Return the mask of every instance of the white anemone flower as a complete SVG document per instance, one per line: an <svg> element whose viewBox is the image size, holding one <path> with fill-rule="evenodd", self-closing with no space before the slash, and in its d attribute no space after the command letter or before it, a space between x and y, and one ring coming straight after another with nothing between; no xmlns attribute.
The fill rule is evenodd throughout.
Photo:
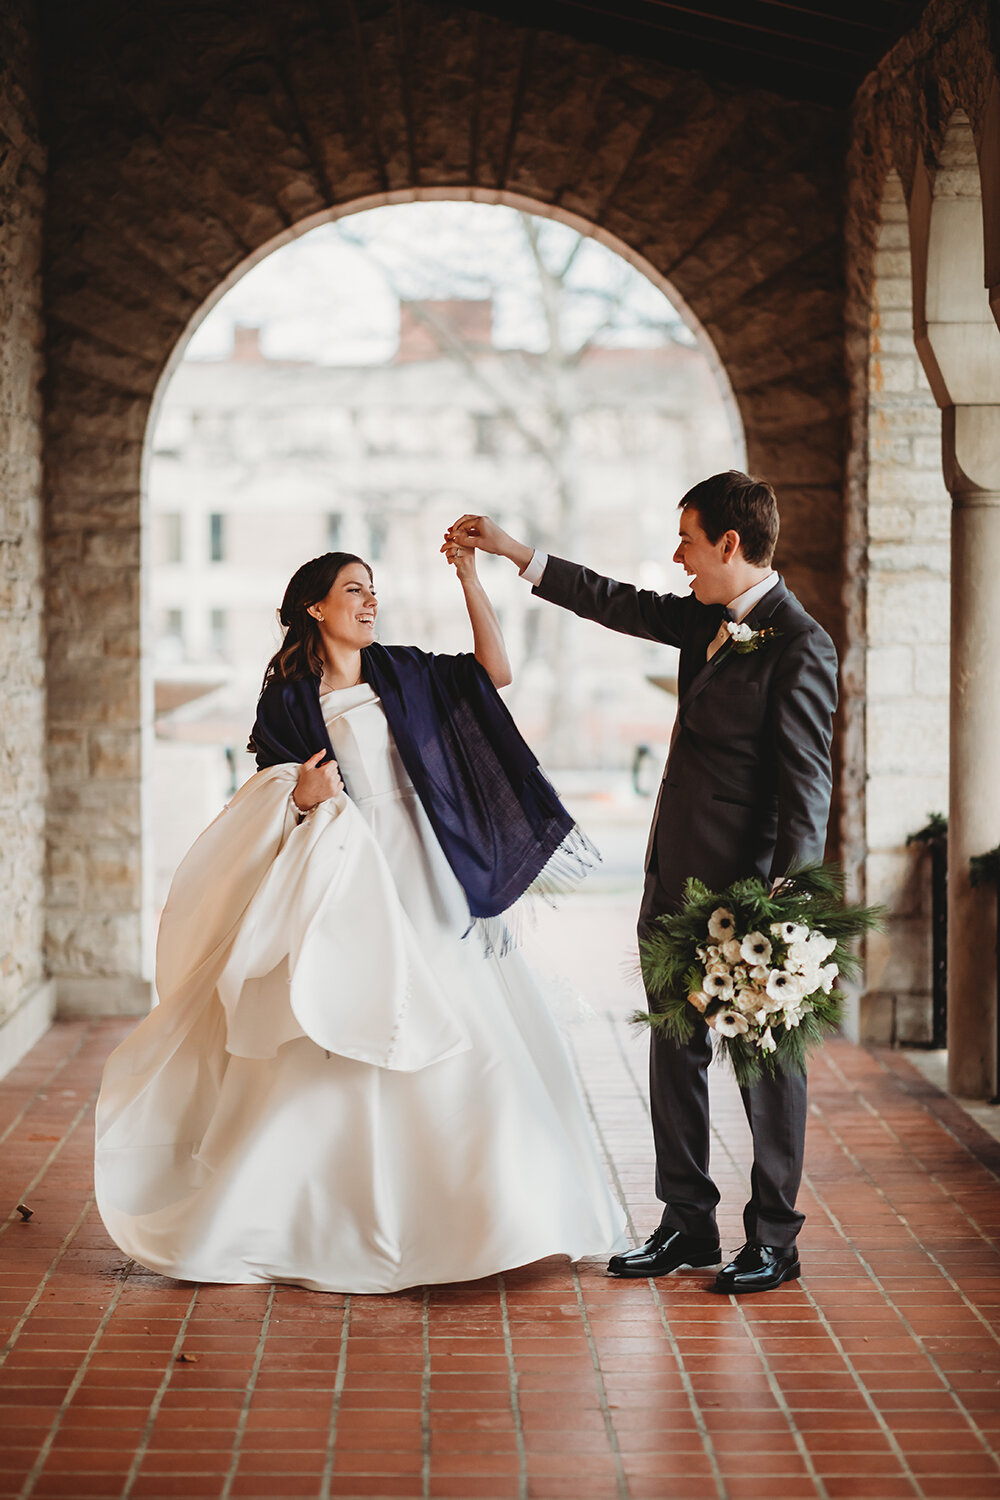
<svg viewBox="0 0 1000 1500"><path fill-rule="evenodd" d="M737 988L733 1005L743 1016L754 1017L760 1007L760 996L758 991L751 988L741 987Z"/></svg>
<svg viewBox="0 0 1000 1500"><path fill-rule="evenodd" d="M734 965L740 962L742 954L740 940L734 937L729 939L721 945L721 953L726 962Z"/></svg>
<svg viewBox="0 0 1000 1500"><path fill-rule="evenodd" d="M701 991L689 993L688 1000L694 1007L702 1013L704 1013L709 1003L709 996Z"/></svg>
<svg viewBox="0 0 1000 1500"><path fill-rule="evenodd" d="M720 969L708 971L702 986L704 993L717 1000L728 1001L733 996L735 987L732 976L727 972Z"/></svg>
<svg viewBox="0 0 1000 1500"><path fill-rule="evenodd" d="M805 940L798 940L788 944L785 963L789 970L795 972L803 972L813 965L813 954Z"/></svg>
<svg viewBox="0 0 1000 1500"><path fill-rule="evenodd" d="M837 945L837 940L817 930L813 930L809 935L806 941L806 946L815 965L821 965L834 951Z"/></svg>
<svg viewBox="0 0 1000 1500"><path fill-rule="evenodd" d="M763 1033L759 1041L759 1046L760 1050L766 1053L773 1053L777 1048L777 1044L772 1034L770 1026L768 1026Z"/></svg>
<svg viewBox="0 0 1000 1500"><path fill-rule="evenodd" d="M805 994L802 977L783 970L774 969L770 972L766 986L766 993L771 999L780 1001L783 1005L794 1004Z"/></svg>
<svg viewBox="0 0 1000 1500"><path fill-rule="evenodd" d="M736 1010L723 1010L708 1018L708 1024L720 1034L732 1038L746 1034L749 1030L749 1021Z"/></svg>
<svg viewBox="0 0 1000 1500"><path fill-rule="evenodd" d="M772 935L789 944L799 941L804 941L808 935L808 928L789 921L772 924L770 928Z"/></svg>
<svg viewBox="0 0 1000 1500"><path fill-rule="evenodd" d="M837 965L833 964L828 964L819 970L819 986L825 994L830 994L838 976L839 972Z"/></svg>
<svg viewBox="0 0 1000 1500"><path fill-rule="evenodd" d="M769 940L760 932L751 932L744 937L741 944L741 955L748 965L766 965L770 963L772 952L772 946Z"/></svg>
<svg viewBox="0 0 1000 1500"><path fill-rule="evenodd" d="M716 908L709 918L708 927L709 935L717 942L727 941L735 936L735 918L733 913L725 908Z"/></svg>

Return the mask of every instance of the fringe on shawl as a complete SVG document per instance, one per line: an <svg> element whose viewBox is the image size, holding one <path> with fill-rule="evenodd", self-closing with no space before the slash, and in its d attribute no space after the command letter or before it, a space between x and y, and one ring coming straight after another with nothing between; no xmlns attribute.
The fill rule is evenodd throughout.
<svg viewBox="0 0 1000 1500"><path fill-rule="evenodd" d="M510 907L497 916L474 918L463 937L475 933L483 946L484 956L504 956L522 945L526 922L534 922L537 910L538 898L555 907L558 896L571 893L588 874L602 862L600 851L579 826L575 823L530 885Z"/></svg>

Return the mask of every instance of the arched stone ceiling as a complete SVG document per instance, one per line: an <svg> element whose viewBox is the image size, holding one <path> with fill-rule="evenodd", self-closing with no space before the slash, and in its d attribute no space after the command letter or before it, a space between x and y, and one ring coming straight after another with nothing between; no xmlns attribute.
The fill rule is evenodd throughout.
<svg viewBox="0 0 1000 1500"><path fill-rule="evenodd" d="M623 241L675 286L717 348L740 405L751 466L772 477L785 503L784 564L803 599L837 630L844 397L842 366L841 171L844 122L839 112L753 90L741 91L567 37L515 25L450 5L403 0L397 5L291 0L281 6L151 0L140 6L118 0L53 0L46 10L44 68L50 161L47 285L49 329L49 495L53 525L138 523L128 498L137 488L148 403L173 348L205 299L260 247L325 211L387 194L474 188L481 197L502 190L572 213Z"/></svg>

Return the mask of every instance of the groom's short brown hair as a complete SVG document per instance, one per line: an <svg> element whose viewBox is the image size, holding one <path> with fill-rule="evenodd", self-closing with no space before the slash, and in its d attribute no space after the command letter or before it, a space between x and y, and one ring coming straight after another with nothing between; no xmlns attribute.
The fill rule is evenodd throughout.
<svg viewBox="0 0 1000 1500"><path fill-rule="evenodd" d="M703 530L713 544L728 530L739 532L744 559L753 566L770 566L778 537L779 521L776 497L770 484L738 471L731 470L713 476L697 484L682 497L678 508L697 510Z"/></svg>

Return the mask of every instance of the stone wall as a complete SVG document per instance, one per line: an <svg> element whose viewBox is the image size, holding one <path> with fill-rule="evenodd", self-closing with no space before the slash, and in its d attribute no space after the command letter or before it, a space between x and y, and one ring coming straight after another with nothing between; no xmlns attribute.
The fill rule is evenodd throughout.
<svg viewBox="0 0 1000 1500"><path fill-rule="evenodd" d="M847 174L846 348L850 397L850 439L846 469L844 603L845 620L842 849L852 892L889 906L887 933L868 943L865 993L860 997L859 1035L872 1040L926 1041L930 1033L929 873L918 851L905 849L905 836L923 826L930 811L947 812L950 505L941 470L941 421L913 346L907 199L919 157L935 164L954 109L965 109L980 140L989 94L997 76L996 47L987 0L931 0L920 20L864 82L854 104Z"/></svg>
<svg viewBox="0 0 1000 1500"><path fill-rule="evenodd" d="M837 111L730 87L446 5L404 0L393 12L358 18L352 7L301 0L277 7L187 7L181 28L170 0L115 10L89 0L51 0L46 9L46 83L51 155L47 290L49 380L47 475L52 623L49 671L52 883L49 960L69 1006L97 1010L142 1003L147 968L141 866L144 682L140 649L143 442L154 393L177 343L226 281L298 228L353 206L428 193L515 198L595 227L670 282L700 321L729 376L743 420L750 466L773 480L783 505L781 564L798 595L842 639L840 576L846 390L843 363L842 167L846 124ZM673 550L675 496L664 495L664 549Z"/></svg>
<svg viewBox="0 0 1000 1500"><path fill-rule="evenodd" d="M41 508L41 426L42 326L40 274L45 158L39 139L32 10L26 0L0 8L0 682L2 689L0 733L0 1072L11 1066L44 1029L51 1012L51 990L43 975L45 736Z"/></svg>

